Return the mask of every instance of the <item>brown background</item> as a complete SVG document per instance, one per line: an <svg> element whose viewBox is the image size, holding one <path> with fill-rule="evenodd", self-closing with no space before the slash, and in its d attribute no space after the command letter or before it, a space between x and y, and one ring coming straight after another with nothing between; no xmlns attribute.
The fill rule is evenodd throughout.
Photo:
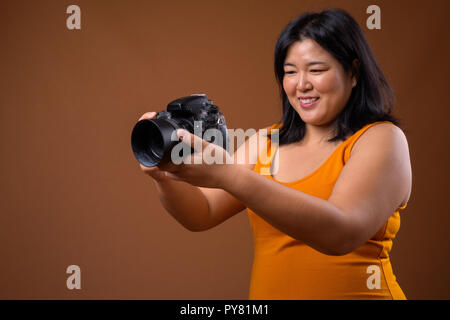
<svg viewBox="0 0 450 320"><path fill-rule="evenodd" d="M153 182L141 172L131 152L130 137L132 127L143 112L163 110L170 100L193 93L207 93L225 114L229 128L260 128L278 120L281 114L277 87L273 75L272 58L275 41L285 25L303 11L339 7L349 11L361 25L375 54L397 95L396 114L402 119L410 145L414 178L413 193L392 251L393 270L409 299L450 299L448 180L448 92L449 58L448 23L449 1L299 1L81 1L2 1L0 5L0 93L1 198L0 207L0 299L107 299L246 299L253 252L251 232L245 211L214 229L203 233L192 233L184 229L164 211L156 196ZM74 3L81 7L82 30L72 32L66 28L66 7ZM372 4L381 6L382 30L369 30L365 27L367 7ZM81 290L67 290L65 269L73 263L81 267Z"/></svg>

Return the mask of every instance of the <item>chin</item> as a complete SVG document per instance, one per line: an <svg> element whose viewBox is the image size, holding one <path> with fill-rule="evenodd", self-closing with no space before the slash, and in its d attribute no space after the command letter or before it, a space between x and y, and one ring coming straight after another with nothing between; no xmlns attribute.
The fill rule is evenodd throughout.
<svg viewBox="0 0 450 320"><path fill-rule="evenodd" d="M300 116L303 122L308 125L315 126L326 126L330 125L333 121L328 120L330 119L325 119L322 117L302 117Z"/></svg>
<svg viewBox="0 0 450 320"><path fill-rule="evenodd" d="M303 122L305 122L305 124L306 124L314 126L322 126L326 124L326 122L315 120L307 120Z"/></svg>
<svg viewBox="0 0 450 320"><path fill-rule="evenodd" d="M326 120L321 116L309 114L306 114L298 113L303 122L310 125L322 125L327 121L323 121Z"/></svg>
<svg viewBox="0 0 450 320"><path fill-rule="evenodd" d="M335 120L336 119L330 119L330 116L327 116L327 115L320 112L313 112L309 113L302 110L299 112L296 110L302 120L305 124L316 126L327 126Z"/></svg>

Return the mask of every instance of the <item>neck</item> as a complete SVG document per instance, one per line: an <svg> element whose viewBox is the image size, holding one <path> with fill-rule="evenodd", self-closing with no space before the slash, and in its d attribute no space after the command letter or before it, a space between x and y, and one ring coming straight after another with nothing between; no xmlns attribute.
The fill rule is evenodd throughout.
<svg viewBox="0 0 450 320"><path fill-rule="evenodd" d="M321 126L306 124L305 130L306 129L304 138L302 140L302 144L307 145L329 145L328 140L334 137L334 133L333 131L334 127L334 123L326 125Z"/></svg>

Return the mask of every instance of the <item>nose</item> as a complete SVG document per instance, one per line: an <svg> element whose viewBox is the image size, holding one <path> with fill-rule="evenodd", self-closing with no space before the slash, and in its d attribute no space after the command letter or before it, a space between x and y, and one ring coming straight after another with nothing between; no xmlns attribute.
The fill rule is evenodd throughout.
<svg viewBox="0 0 450 320"><path fill-rule="evenodd" d="M296 88L300 91L302 92L311 90L312 89L312 85L308 78L307 74L303 72L299 72L298 80Z"/></svg>

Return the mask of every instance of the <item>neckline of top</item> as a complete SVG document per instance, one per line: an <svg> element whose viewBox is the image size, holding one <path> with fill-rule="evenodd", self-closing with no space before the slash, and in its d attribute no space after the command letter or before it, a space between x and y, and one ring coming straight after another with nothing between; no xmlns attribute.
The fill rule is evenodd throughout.
<svg viewBox="0 0 450 320"><path fill-rule="evenodd" d="M316 169L310 173L305 176L301 178L290 182L286 182L278 180L273 176L272 171L272 167L273 159L276 153L278 152L279 146L276 147L278 148L274 151L274 155L271 158L270 167L269 171L270 173L269 177L273 180L282 184L287 185L291 185L296 184L308 179L314 175L322 169L333 157L337 152L344 144L347 140L346 140L342 142L333 150L333 151L327 159Z"/></svg>
<svg viewBox="0 0 450 320"><path fill-rule="evenodd" d="M336 154L338 150L344 146L356 135L361 131L370 126L374 126L376 124L383 123L387 121L380 121L372 123L366 125L354 133L343 141L337 146L326 160L316 169L312 172L305 176L299 179L290 182L286 182L280 181L274 178L272 174L272 163L274 157L279 148L277 144L276 150L271 154L271 158L269 170L269 177L273 180L284 185L294 185L304 181L308 179L314 175L322 169ZM279 129L275 127L274 126L270 129ZM271 142L269 137L268 143L272 143Z"/></svg>

